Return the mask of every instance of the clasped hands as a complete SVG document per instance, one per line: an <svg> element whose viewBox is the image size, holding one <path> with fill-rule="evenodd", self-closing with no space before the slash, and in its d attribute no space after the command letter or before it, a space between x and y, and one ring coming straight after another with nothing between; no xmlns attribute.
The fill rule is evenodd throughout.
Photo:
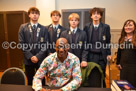
<svg viewBox="0 0 136 91"><path fill-rule="evenodd" d="M37 63L38 62L38 58L36 56L32 56L31 59L31 60L33 63Z"/></svg>

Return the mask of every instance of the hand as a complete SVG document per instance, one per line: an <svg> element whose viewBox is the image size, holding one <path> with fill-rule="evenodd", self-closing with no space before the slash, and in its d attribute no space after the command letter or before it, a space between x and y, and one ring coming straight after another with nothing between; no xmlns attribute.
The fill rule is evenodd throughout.
<svg viewBox="0 0 136 91"><path fill-rule="evenodd" d="M31 59L31 60L33 63L37 63L38 62L38 58L36 56L32 56Z"/></svg>
<svg viewBox="0 0 136 91"><path fill-rule="evenodd" d="M107 58L108 62L109 61L112 59L111 55L108 55Z"/></svg>
<svg viewBox="0 0 136 91"><path fill-rule="evenodd" d="M81 67L87 67L87 62L86 61L82 61L81 63Z"/></svg>
<svg viewBox="0 0 136 91"><path fill-rule="evenodd" d="M120 71L122 69L121 65L119 65L121 64L117 65L117 67Z"/></svg>
<svg viewBox="0 0 136 91"><path fill-rule="evenodd" d="M32 62L35 63L34 56L32 56L31 59Z"/></svg>

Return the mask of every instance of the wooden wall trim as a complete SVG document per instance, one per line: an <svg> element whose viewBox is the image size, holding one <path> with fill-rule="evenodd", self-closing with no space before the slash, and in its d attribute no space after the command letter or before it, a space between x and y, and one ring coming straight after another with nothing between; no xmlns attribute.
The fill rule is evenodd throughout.
<svg viewBox="0 0 136 91"><path fill-rule="evenodd" d="M8 41L8 36L7 23L7 19L6 12L4 12L4 24L5 36L5 41ZM7 64L9 68L10 66L10 55L9 48L7 49L5 49L7 53Z"/></svg>

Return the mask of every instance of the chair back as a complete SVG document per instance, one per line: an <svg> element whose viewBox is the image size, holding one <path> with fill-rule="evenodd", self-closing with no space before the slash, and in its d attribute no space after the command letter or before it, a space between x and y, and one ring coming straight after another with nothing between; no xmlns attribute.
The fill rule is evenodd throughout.
<svg viewBox="0 0 136 91"><path fill-rule="evenodd" d="M20 69L16 67L11 67L13 68L9 68L4 71L1 77L0 82L2 84L11 84L22 85L26 85L26 77L24 72Z"/></svg>

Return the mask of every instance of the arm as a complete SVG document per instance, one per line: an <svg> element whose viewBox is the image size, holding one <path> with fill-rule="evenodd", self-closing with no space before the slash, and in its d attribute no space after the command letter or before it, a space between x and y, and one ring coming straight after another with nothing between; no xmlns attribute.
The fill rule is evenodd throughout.
<svg viewBox="0 0 136 91"><path fill-rule="evenodd" d="M84 39L83 48L82 57L82 61L87 61L87 59L88 51L86 47L87 47L87 36L85 32L83 32L84 34Z"/></svg>
<svg viewBox="0 0 136 91"><path fill-rule="evenodd" d="M25 44L26 46L26 44L25 40L26 42L25 35L24 29L25 31L24 25L21 25L19 30L18 37L19 35L18 39L19 37L19 42L21 45ZM25 57L26 58L28 59L26 60L32 59L30 58L34 55L30 52L32 50L30 49L26 48L28 49L22 48L23 53Z"/></svg>
<svg viewBox="0 0 136 91"><path fill-rule="evenodd" d="M51 41L50 37L51 39L50 35L51 36L49 32L49 28L47 28L48 30L48 36L49 40L48 41L49 45L52 44ZM50 45L47 51L48 55L52 54L51 49L52 47Z"/></svg>
<svg viewBox="0 0 136 91"><path fill-rule="evenodd" d="M73 79L72 77L73 80L65 86L61 88L63 91L72 91L78 88L81 84L82 79L81 76L80 63L79 59L76 59L73 65L73 69L72 73Z"/></svg>
<svg viewBox="0 0 136 91"><path fill-rule="evenodd" d="M121 51L120 47L119 49L118 47L117 56L117 62L116 63L117 65L120 64Z"/></svg>
<svg viewBox="0 0 136 91"><path fill-rule="evenodd" d="M117 66L119 69L120 71L122 68L120 64L121 51L120 47L119 49L118 47L117 56L117 63L116 61Z"/></svg>
<svg viewBox="0 0 136 91"><path fill-rule="evenodd" d="M42 82L41 81L44 77L47 72L48 66L49 65L45 62L48 60L45 59L40 66L40 67L37 71L34 77L33 81L32 88L37 91L40 90L42 90Z"/></svg>
<svg viewBox="0 0 136 91"><path fill-rule="evenodd" d="M106 44L108 44L108 48L106 49L107 53L107 55L111 55L110 43L111 37L110 31L110 27L111 26L107 25L106 30Z"/></svg>
<svg viewBox="0 0 136 91"><path fill-rule="evenodd" d="M86 67L87 65L87 59L88 51L86 47L87 47L87 36L85 32L84 33L84 42L83 47L82 58L81 67Z"/></svg>

